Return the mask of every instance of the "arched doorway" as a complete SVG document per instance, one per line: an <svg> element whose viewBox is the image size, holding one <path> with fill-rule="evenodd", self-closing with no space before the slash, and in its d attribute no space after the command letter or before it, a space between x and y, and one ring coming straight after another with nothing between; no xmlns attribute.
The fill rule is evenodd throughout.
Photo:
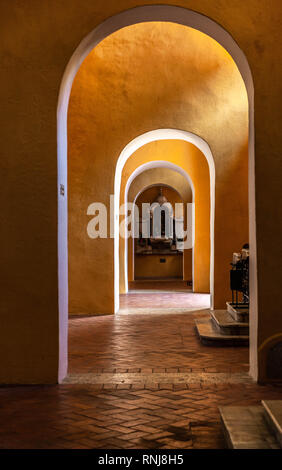
<svg viewBox="0 0 282 470"><path fill-rule="evenodd" d="M253 87L251 73L245 56L233 39L225 30L213 21L203 15L178 7L162 5L141 7L126 11L107 20L84 39L73 55L68 65L62 81L58 106L58 184L67 186L67 177L66 173L67 161L67 126L66 122L67 116L68 101L73 80L78 69L86 55L103 39L113 32L121 28L132 24L149 21L164 21L173 22L197 29L212 37L222 45L232 56L243 78L249 98L250 146L249 145L250 175L249 185L250 191L250 229L251 261L252 265L250 289L252 299L251 306L251 321L253 325L251 339L253 345L251 358L252 372L255 377L256 365L256 299L257 295L256 288L256 248L254 202L254 154ZM58 213L58 219L59 281L60 341L59 382L66 375L67 365L67 336L68 294L67 263L67 201L59 198ZM115 244L115 254L118 248Z"/></svg>
<svg viewBox="0 0 282 470"><path fill-rule="evenodd" d="M115 183L115 220L116 222L119 208L121 177L124 166L130 157L139 149L152 142L174 140L181 140L193 144L201 153L205 158L208 164L209 176L210 198L210 281L211 303L212 304L213 293L214 261L214 218L215 196L215 171L214 160L210 149L207 143L195 134L185 131L174 129L158 129L137 137L124 148L119 157L116 168ZM171 161L165 161L159 160L157 161L151 161L141 165L132 172L126 184L125 193L125 205L127 201L128 192L130 185L136 176L145 170L151 168L164 167L174 169L184 176L192 189L194 203L195 195L194 184L187 170ZM115 259L115 268L116 296L118 292L119 278L119 273L118 260ZM117 244L117 237L115 237L115 255L117 257L119 248ZM125 279L125 292L127 289L127 282ZM116 233L118 233L118 226L116 223ZM126 256L127 244L125 246L125 258ZM193 250L193 267L194 265L194 248ZM193 227L196 226L193 219ZM127 258L124 260L127 262Z"/></svg>

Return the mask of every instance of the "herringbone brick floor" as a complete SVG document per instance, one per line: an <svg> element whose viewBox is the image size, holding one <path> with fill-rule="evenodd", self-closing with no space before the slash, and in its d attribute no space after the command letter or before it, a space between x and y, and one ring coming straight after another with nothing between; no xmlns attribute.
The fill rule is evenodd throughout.
<svg viewBox="0 0 282 470"><path fill-rule="evenodd" d="M162 383L141 384L131 383L71 384L48 386L8 387L0 388L0 448L141 448L145 449L156 448L224 448L224 442L218 409L218 405L256 405L263 399L282 399L282 389L277 386L259 386L253 383L213 383L206 385L200 384L200 376L204 372L210 375L225 372L245 372L248 368L248 348L215 348L202 346L194 331L194 316L200 313L166 313L160 313L77 318L69 320L69 372L81 374L110 373L165 374ZM176 383L171 380L173 372L199 374L199 384ZM158 297L154 293L150 301L154 307L158 305ZM140 308L142 308L142 295L138 294L140 299Z"/></svg>
<svg viewBox="0 0 282 470"><path fill-rule="evenodd" d="M0 448L107 448L111 449L140 448L146 449L185 448L224 448L224 441L220 425L218 406L235 404L240 405L258 404L262 398L282 398L281 389L270 386L260 387L252 384L248 385L243 384L237 385L222 384L206 387L194 386L190 389L181 390L146 390L136 387L130 390L106 390L99 386L71 385L0 388L0 418L1 422L0 433Z"/></svg>
<svg viewBox="0 0 282 470"><path fill-rule="evenodd" d="M244 347L236 348L214 348L203 346L197 338L194 328L194 318L203 314L196 311L196 313L178 314L169 313L157 314L139 314L76 318L70 320L69 341L69 373L116 372L150 372L174 371L181 370L197 372L201 371L212 372L224 372L229 371L236 372L248 370L248 348Z"/></svg>

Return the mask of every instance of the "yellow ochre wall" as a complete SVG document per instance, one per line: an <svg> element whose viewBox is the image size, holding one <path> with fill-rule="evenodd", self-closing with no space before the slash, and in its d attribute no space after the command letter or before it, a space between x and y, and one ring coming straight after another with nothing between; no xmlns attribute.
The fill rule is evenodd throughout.
<svg viewBox="0 0 282 470"><path fill-rule="evenodd" d="M0 3L1 26L0 33L2 74L0 79L1 105L0 129L2 133L1 184L2 195L1 220L1 301L0 382L19 383L53 383L57 381L59 349L57 213L57 129L56 112L59 90L64 70L75 49L84 37L104 20L124 10L144 4L144 0L95 0L50 0L46 2L14 0ZM88 92L77 100L77 104L91 100L87 115L81 122L81 134L85 139L84 126L91 111L103 110L104 119L99 115L93 132L99 151L102 140L105 145L104 152L92 152L92 174L100 173L102 183L95 185L100 200L113 190L113 172L106 173L104 162L115 162L120 152L131 139L154 128L175 127L194 131L209 142L217 163L221 160L224 168L217 170L217 181L225 170L225 189L219 184L216 191L216 218L230 210L237 214L233 229L238 230L238 218L247 204L237 204L237 189L246 173L245 164L236 162L239 155L245 155L247 146L246 117L237 98L238 77L226 56L227 75L211 50L212 42L204 39L195 42L206 52L202 86L183 67L191 64L184 41L172 41L167 34L157 33L154 39L161 47L156 47L150 35L145 42L155 73L146 67L146 77L133 97L127 85L134 74L136 62L132 59L132 67L120 82L123 88L109 86L113 94L94 92L90 100ZM282 4L280 0L267 0L239 2L235 0L215 2L208 0L170 0L170 4L188 8L209 17L228 31L245 54L253 75L255 91L255 161L258 294L258 345L264 347L264 340L282 331L281 300L282 255L281 250L282 223L281 162L281 81L282 64L281 27ZM123 48L115 48L117 59L112 62L98 58L102 81L110 85L123 67ZM150 99L145 99L149 76L157 84ZM132 47L125 40L126 52L137 59L139 42ZM196 111L199 96L198 89L206 106L203 116ZM113 247L107 247L105 264L109 266L113 259ZM196 99L186 101L185 82ZM92 259L101 263L97 250L90 248ZM121 121L111 117L112 109L120 110ZM157 52L163 59L164 73L160 73ZM72 166L76 167L74 152L70 149L69 156ZM83 227L87 222L86 207L83 203ZM222 228L219 241L229 243ZM148 0L146 4L164 4L163 0ZM165 50L169 51L174 61L167 63ZM94 189L87 202L98 198ZM112 272L109 276L108 291L112 290ZM196 43L188 41L192 55ZM173 84L169 85L170 69L174 76ZM262 379L261 358L257 372ZM83 138L81 144L81 164L84 147ZM202 57L197 46L195 56ZM228 246L228 252L234 251L235 246ZM181 47L173 53L175 43ZM233 198L228 186L234 187ZM83 166L85 174L89 168L88 164ZM227 227L229 234L232 227L231 222ZM78 243L79 252L85 248ZM112 303L106 294L105 302Z"/></svg>
<svg viewBox="0 0 282 470"><path fill-rule="evenodd" d="M149 255L139 255L135 254L135 280L146 279L183 279L183 255L179 254L175 255L159 255L155 254ZM160 259L165 259L165 262L161 264Z"/></svg>

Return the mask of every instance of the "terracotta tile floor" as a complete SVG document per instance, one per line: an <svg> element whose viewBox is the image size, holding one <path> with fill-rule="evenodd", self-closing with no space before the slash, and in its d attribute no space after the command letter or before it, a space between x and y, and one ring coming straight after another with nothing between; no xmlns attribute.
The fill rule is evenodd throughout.
<svg viewBox="0 0 282 470"><path fill-rule="evenodd" d="M218 405L257 405L261 399L268 398L273 399L282 398L281 390L271 386L263 387L241 384L236 385L220 384L222 385L205 387L195 386L190 389L172 391L168 389L156 390L133 389L127 390L104 389L93 385L76 385L17 387L0 389L0 448L123 448L139 448L143 449L158 448L224 448L224 441L219 418Z"/></svg>
<svg viewBox="0 0 282 470"><path fill-rule="evenodd" d="M210 308L210 298L209 294L194 294L184 281L179 281L136 281L129 283L130 294L120 296L120 308L192 308L196 309L201 308Z"/></svg>
<svg viewBox="0 0 282 470"><path fill-rule="evenodd" d="M209 294L193 294L190 289L186 287L182 281L152 282L138 281L130 284L131 293L120 296L120 313L116 315L75 318L71 318L69 322L69 373L81 373L126 371L136 369L140 370L153 371L183 368L194 371L220 372L232 370L233 372L244 371L248 370L248 348L207 348L200 343L195 333L194 326L194 320L196 316L207 315L206 309L209 303ZM188 310L199 307L202 305L203 310L193 313ZM180 309L182 313L174 313L173 308Z"/></svg>
<svg viewBox="0 0 282 470"><path fill-rule="evenodd" d="M214 448L223 448L224 444L218 409L218 405L256 405L263 399L282 399L282 388L271 386L259 386L253 383L212 383L206 386L200 383L174 383L171 379L173 373L192 373L200 376L203 372L213 374L229 371L236 373L244 371L248 368L248 348L216 348L202 346L195 334L193 322L194 316L202 313L175 313L171 310L163 313L142 313L144 302L143 294L137 293L139 300L135 299L135 307L139 313L111 316L74 318L69 321L69 372L78 374L99 373L132 373L152 375L164 372L163 382L149 385L124 383L84 384L69 384L49 386L0 387L0 448ZM151 308L159 307L159 292L148 298ZM178 292L170 296L180 298L184 293Z"/></svg>
<svg viewBox="0 0 282 470"><path fill-rule="evenodd" d="M216 348L203 346L199 341L194 331L194 317L201 315L198 311L195 315L190 312L186 314L139 314L76 318L70 320L69 343L69 373L75 373L108 372L146 369L146 371L185 368L194 371L220 372L232 370L235 372L248 370L248 348L243 347L237 348Z"/></svg>

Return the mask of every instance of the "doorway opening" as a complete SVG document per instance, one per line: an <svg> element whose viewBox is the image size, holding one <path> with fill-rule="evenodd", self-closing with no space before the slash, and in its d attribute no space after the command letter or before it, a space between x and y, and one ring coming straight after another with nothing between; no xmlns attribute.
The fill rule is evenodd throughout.
<svg viewBox="0 0 282 470"><path fill-rule="evenodd" d="M253 88L250 70L244 55L230 35L213 21L199 14L182 8L161 5L136 8L120 14L111 18L100 27L92 32L87 39L82 42L71 59L64 76L61 89L58 108L58 155L59 159L58 170L59 183L66 186L67 142L67 118L68 102L73 80L83 60L92 49L111 33L127 26L150 21L159 21L187 26L196 30L200 31L213 38L224 47L233 59L241 74L247 91L249 103L249 143L248 150L250 163L249 167L250 173L249 183L250 193L250 239L251 254L250 258L252 267L250 279L251 321L253 311L253 330L251 327L251 342L253 342L251 361L251 369L254 377L256 373L256 268L255 233L254 202L254 171L253 166L254 154L253 131ZM67 359L67 326L68 304L68 275L67 261L68 257L66 240L67 236L67 206L66 201L59 198L59 286L60 308L60 360L59 381L66 375ZM163 114L158 117L160 122L158 138L152 137L149 129L156 128L154 124L149 127L147 121L144 129L139 125L139 129L129 129L133 140L128 139L128 136L123 136L117 143L117 147L122 148L130 140L125 152L120 155L116 167L114 194L115 200L115 212L119 205L121 175L124 164L130 154L147 142L163 139L169 139L168 133L175 130L164 126L164 121L171 123L168 115L165 120L161 118ZM114 255L114 276L103 273L97 284L109 281L108 292L114 291L114 303L113 310L117 312L119 305L119 249L118 220L115 216L114 242L109 245L109 249L104 256L104 262ZM179 131L185 135L192 135L194 140L198 139L210 150L208 143L212 141L210 124L205 129L206 133L201 131L201 124L200 119L198 123L191 126L189 131ZM211 267L211 291L213 295L213 302L218 302L217 295L220 291L218 282L222 282L220 278L218 265L215 269L218 277L214 278L213 270ZM213 206L212 201L212 193L215 189L211 176L211 215ZM97 161L93 162L94 171L99 170ZM93 250L96 254L96 261L98 266L100 254ZM213 242L211 248L211 254L214 260L213 251ZM217 231L216 236L217 243L220 238ZM231 166L236 167L236 162L232 161ZM202 135L205 139L198 137L198 134ZM215 250L215 261L218 254ZM106 142L109 146L113 142ZM162 132L164 137L159 137ZM216 149L215 142L212 146ZM217 250L221 251L218 244ZM215 171L213 177L215 183Z"/></svg>
<svg viewBox="0 0 282 470"><path fill-rule="evenodd" d="M120 309L136 306L145 308L162 306L162 309L175 307L180 311L189 311L210 308L210 254L212 250L212 236L213 218L210 212L210 176L206 157L198 152L195 159L192 152L186 159L183 168L171 161L171 151L180 142L166 139L162 141L153 140L140 148L142 157L147 156L154 144L154 159L160 154L161 158L168 156L168 160L160 160L150 161L135 168L138 151L133 153L125 164L122 175L122 186L130 171L134 169L127 180L124 195L125 206L132 203L137 207L139 220L135 231L140 233L135 237L133 233L124 240L120 237ZM171 224L171 237L142 238L142 231L146 226L148 203L152 208L157 201L169 206L174 217ZM183 138L185 133L174 130L159 130L150 133L142 139L156 139L163 136ZM202 189L198 180L194 186L190 173L197 179L195 168L201 164L205 171L201 173ZM150 210L150 234L152 235L153 214ZM195 214L198 228L195 237ZM203 217L203 204L206 205L205 211L206 217ZM197 220L201 212L202 224ZM123 189L120 196L123 203ZM202 201L199 201L199 194L202 194ZM185 137L192 139L192 134ZM142 215L143 203L145 211ZM131 296L123 295L127 293Z"/></svg>

